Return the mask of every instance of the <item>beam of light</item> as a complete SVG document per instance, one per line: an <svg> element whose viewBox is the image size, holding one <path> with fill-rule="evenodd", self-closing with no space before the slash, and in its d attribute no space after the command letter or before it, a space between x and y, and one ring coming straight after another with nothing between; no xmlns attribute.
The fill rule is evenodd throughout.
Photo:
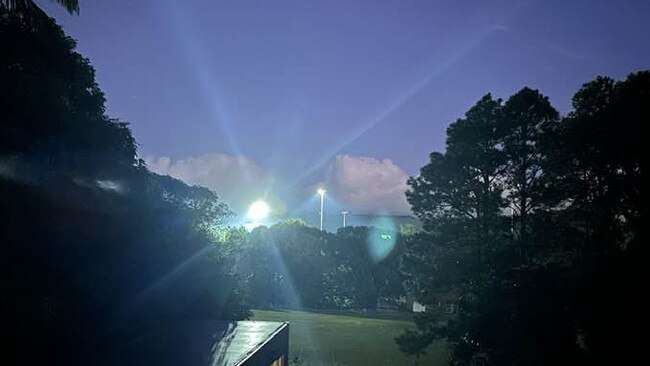
<svg viewBox="0 0 650 366"><path fill-rule="evenodd" d="M286 287L283 287L285 297L290 299L289 304L293 303L296 309L306 311L303 307L300 297L295 287L293 278L286 265L278 248L277 243L272 235L268 235L271 246L272 254L270 259L271 263L271 268L276 268L286 281ZM306 330L305 334L307 343L310 345L310 349L318 349L314 342L309 329L307 329L307 324L304 324Z"/></svg>
<svg viewBox="0 0 650 366"><path fill-rule="evenodd" d="M298 184L316 171L320 169L332 158L343 149L357 140L397 110L424 88L445 72L452 65L463 58L467 54L483 40L488 32L470 42L457 53L439 67L423 77L421 80L410 88L403 94L381 111L373 118L360 124L343 136L341 140L326 151L320 159L302 174L299 177L293 184Z"/></svg>
<svg viewBox="0 0 650 366"><path fill-rule="evenodd" d="M287 213L286 218L293 218L298 217L302 214L306 212L311 212L313 207L317 207L313 205L317 204L316 196L310 196L309 198L303 201L292 210ZM317 211L312 211L317 214Z"/></svg>
<svg viewBox="0 0 650 366"><path fill-rule="evenodd" d="M396 243L397 228L394 222L389 216L384 214L378 216L372 220L369 231L368 232L367 245L368 252L372 260L376 263L380 262L390 254L394 248Z"/></svg>
<svg viewBox="0 0 650 366"><path fill-rule="evenodd" d="M165 7L168 13L167 19L173 30L174 35L183 49L182 53L190 67L194 72L195 80L198 84L211 114L212 119L214 120L221 134L225 136L230 149L230 152L237 156L242 156L241 150L231 128L231 118L227 116L227 112L218 88L218 79L214 72L215 67L208 62L208 58L199 45L198 39L200 39L192 29L191 24L182 7L177 1L167 0L165 3ZM242 167L242 171L246 179L250 180L250 175L247 169Z"/></svg>
<svg viewBox="0 0 650 366"><path fill-rule="evenodd" d="M470 53L475 48L495 32L503 31L505 27L501 26L504 21L500 21L485 29L485 31L469 41L455 53L446 61L423 77L423 78L385 108L377 113L375 117L365 122L359 124L345 135L338 143L334 144L308 169L301 174L296 180L292 182L292 186L295 186L321 168L337 154L343 149L357 140L366 133L404 105L422 90L441 76L452 66ZM506 21L511 18L523 8L521 4L508 13L504 18Z"/></svg>

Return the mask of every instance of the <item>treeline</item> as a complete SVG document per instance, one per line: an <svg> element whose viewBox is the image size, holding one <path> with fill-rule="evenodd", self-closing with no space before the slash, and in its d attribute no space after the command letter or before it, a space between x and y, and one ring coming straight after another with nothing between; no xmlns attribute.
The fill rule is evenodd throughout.
<svg viewBox="0 0 650 366"><path fill-rule="evenodd" d="M646 259L642 233L642 167L645 163L645 126L650 120L650 71L631 74L624 82L601 76L583 85L573 97L573 109L563 118L538 90L524 88L504 101L487 94L447 129L446 151L432 153L428 164L422 168L419 175L410 179L407 197L425 230L408 240L403 266L410 291L424 304L434 304L443 296L455 298L459 306L458 314L450 320L435 310L416 317L419 330L406 333L397 340L401 350L418 356L434 339L447 339L452 347L451 363L455 365L500 365L627 364L642 350L636 325L645 312L642 302L642 267Z"/></svg>
<svg viewBox="0 0 650 366"><path fill-rule="evenodd" d="M110 361L112 353L141 336L178 322L200 319L236 320L250 317L250 308L373 309L380 300L393 301L405 294L399 269L404 238L400 233L376 228L348 227L334 234L308 227L298 219L250 231L224 226L231 213L211 190L190 186L172 178L151 173L137 155L137 145L127 124L105 114L105 97L95 81L95 73L89 61L75 51L75 42L41 12L29 13L19 9L9 10L0 4L0 118L0 240L3 248L0 263L0 347L4 358L20 364L83 364Z"/></svg>
<svg viewBox="0 0 650 366"><path fill-rule="evenodd" d="M504 101L487 95L448 128L446 152L430 154L430 162L409 183L408 199L424 230L408 235L369 228L344 228L335 233L322 232L295 220L247 232L222 226L230 212L213 192L150 173L137 155L137 145L126 123L107 117L104 99L89 61L74 51L76 45L53 21L40 13L36 19L0 3L0 200L0 347L4 359L25 363L74 364L109 358L115 348L169 323L193 319L242 319L249 316L249 307L374 308L379 300L395 300L409 292L429 310L415 318L419 328L397 339L402 351L418 356L434 339L446 339L452 347L452 364L484 365L625 364L642 349L637 332L644 314L642 265L646 257L642 233L641 171L645 161L643 125L650 120L650 72L638 72L621 81L600 77L584 85L573 97L573 111L562 117L539 91L525 88ZM458 302L459 312L450 318L435 306L442 298Z"/></svg>
<svg viewBox="0 0 650 366"><path fill-rule="evenodd" d="M109 360L114 349L140 335L178 321L201 318L242 319L250 314L238 289L238 279L232 271L234 262L223 241L221 225L230 213L213 192L150 173L136 155L136 144L126 123L109 118L105 112L105 98L95 81L95 73L88 60L75 52L75 42L64 34L61 28L41 13L29 14L0 5L0 225L0 348L3 360L12 364L86 364Z"/></svg>
<svg viewBox="0 0 650 366"><path fill-rule="evenodd" d="M254 308L353 309L375 309L380 301L392 302L405 294L399 269L404 236L391 230L363 227L348 227L339 229L335 234L307 226L301 220L289 220L269 227L260 227L249 233L241 232L238 240L230 240L238 248L235 272L241 281L245 297ZM390 236L390 240L381 240L382 235ZM382 252L378 257L371 254L377 251Z"/></svg>

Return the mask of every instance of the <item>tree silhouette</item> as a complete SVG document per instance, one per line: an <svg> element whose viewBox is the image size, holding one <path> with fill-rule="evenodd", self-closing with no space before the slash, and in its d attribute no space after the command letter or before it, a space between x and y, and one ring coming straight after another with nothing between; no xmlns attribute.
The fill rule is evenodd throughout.
<svg viewBox="0 0 650 366"><path fill-rule="evenodd" d="M419 301L428 305L427 312L416 316L417 330L407 332L396 340L401 350L419 356L434 339L446 339L451 343L451 364L486 365L630 363L643 348L629 327L643 310L640 303L628 296L641 286L642 250L642 224L641 177L644 160L642 129L650 114L650 73L646 71L630 75L625 82L599 77L583 86L573 97L573 110L563 119L539 91L524 88L503 103L487 95L448 128L447 152L434 152L418 176L409 180L410 190L406 193L414 211L423 224L424 230L407 241L403 266L409 290ZM457 293L459 312L451 316L442 314L435 306L438 295L451 292ZM611 310L623 307L626 312L613 317Z"/></svg>
<svg viewBox="0 0 650 366"><path fill-rule="evenodd" d="M234 259L223 241L224 223L230 213L214 192L150 173L136 155L136 143L127 124L108 117L105 112L105 98L95 81L95 73L89 62L74 50L75 44L50 18L44 17L36 22L17 11L0 9L0 40L3 45L0 62L0 241L3 245L0 260L0 337L4 356L16 364L86 364L91 360L110 360L116 349L140 335L185 319L241 319L249 315L233 272Z"/></svg>
<svg viewBox="0 0 650 366"><path fill-rule="evenodd" d="M37 4L32 0L0 0L0 7L3 7L8 10L14 10L23 12L27 12L37 10L41 11ZM73 14L79 14L79 0L49 0L55 2L64 8L68 13Z"/></svg>

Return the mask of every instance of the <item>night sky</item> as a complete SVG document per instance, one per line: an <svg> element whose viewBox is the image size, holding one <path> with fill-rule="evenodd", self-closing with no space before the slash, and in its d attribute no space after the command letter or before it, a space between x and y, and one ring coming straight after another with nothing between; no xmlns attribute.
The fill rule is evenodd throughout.
<svg viewBox="0 0 650 366"><path fill-rule="evenodd" d="M90 59L97 71L98 82L106 95L109 116L128 121L140 146L139 153L155 171L215 189L236 211L262 195L272 202L276 214L287 216L296 210L313 210L313 189L322 182L328 189L329 208L368 212L408 212L403 195L406 176L416 174L432 150L444 150L445 128L488 92L504 99L524 86L540 89L563 114L570 109L570 98L581 84L601 74L623 79L629 72L650 68L650 1L549 0L531 1L500 0L394 1L268 1L161 0L117 1L81 0L81 15L69 15L48 1L38 1L78 43L78 51Z"/></svg>

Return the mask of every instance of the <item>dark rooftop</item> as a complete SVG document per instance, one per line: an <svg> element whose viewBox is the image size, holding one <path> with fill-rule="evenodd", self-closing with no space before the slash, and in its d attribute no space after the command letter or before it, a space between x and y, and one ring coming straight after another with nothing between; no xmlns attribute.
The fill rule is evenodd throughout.
<svg viewBox="0 0 650 366"><path fill-rule="evenodd" d="M203 366L207 365L216 366L234 366L246 364L247 359L261 348L270 340L287 326L287 323L278 322L250 321L224 322L218 321L191 321L169 326L140 337L118 351L116 364L123 365L163 365Z"/></svg>

